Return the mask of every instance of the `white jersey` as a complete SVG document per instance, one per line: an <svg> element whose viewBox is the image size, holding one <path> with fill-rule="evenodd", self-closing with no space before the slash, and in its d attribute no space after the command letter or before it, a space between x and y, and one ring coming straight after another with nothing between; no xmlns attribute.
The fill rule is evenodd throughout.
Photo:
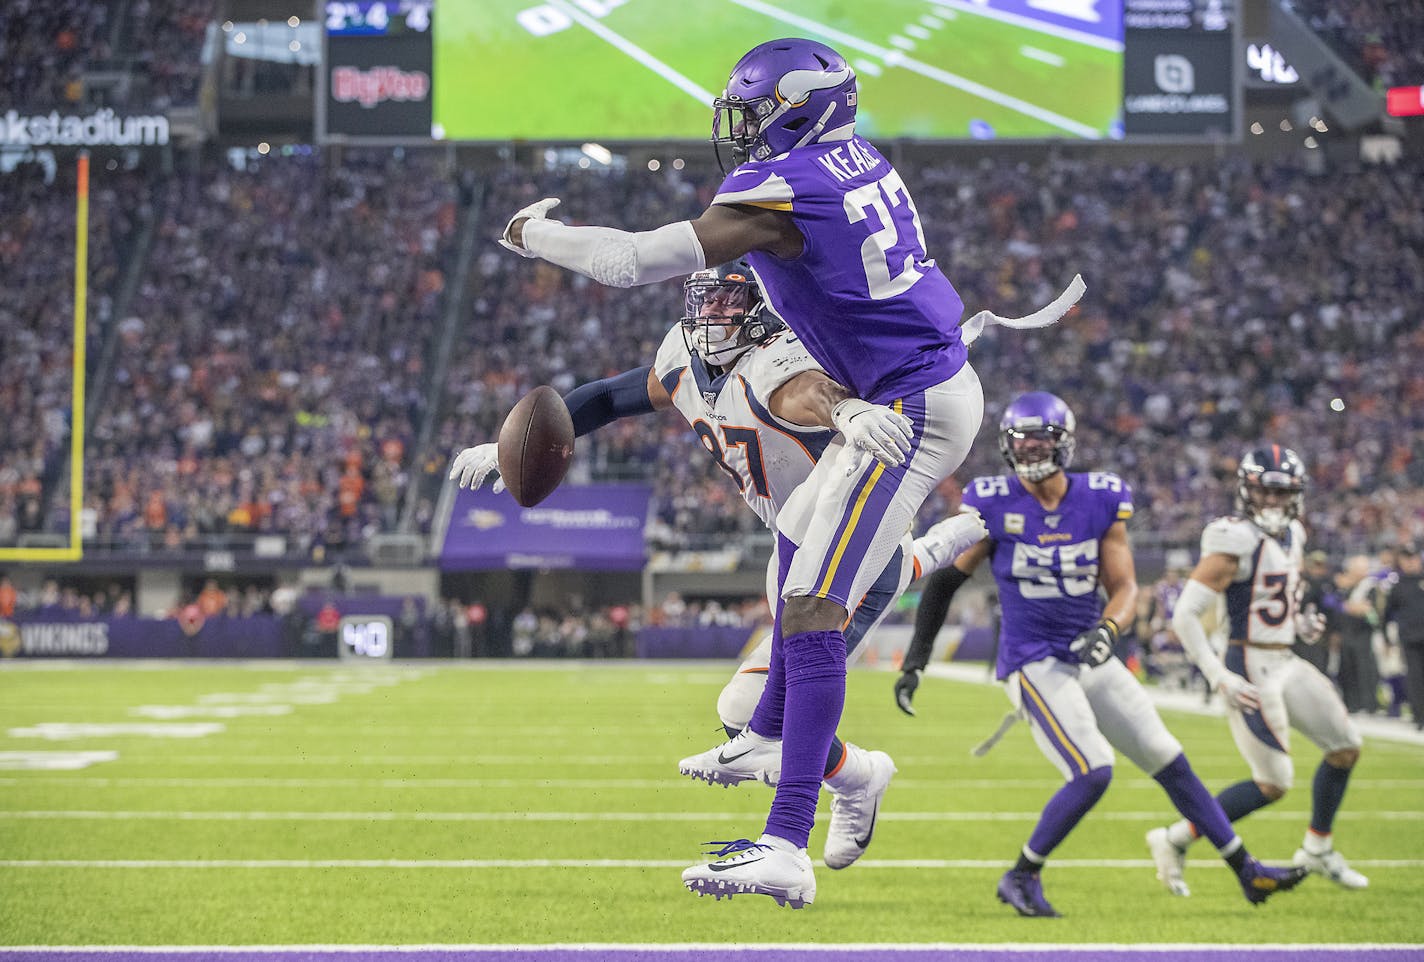
<svg viewBox="0 0 1424 962"><path fill-rule="evenodd" d="M769 528L776 529L778 513L795 488L803 482L837 433L834 429L793 424L772 415L768 407L772 392L805 370L822 370L798 338L787 329L741 355L727 372L714 377L703 359L689 350L680 327L673 327L665 337L655 358L654 373L711 456L735 481L746 501Z"/></svg>
<svg viewBox="0 0 1424 962"><path fill-rule="evenodd" d="M1279 538L1269 535L1249 520L1238 517L1222 517L1211 522L1204 530L1201 541L1202 555L1221 553L1238 557L1238 568L1225 593L1231 639L1266 645L1292 645L1295 641L1295 621L1301 590L1300 571L1304 552L1305 530L1300 521L1294 520Z"/></svg>

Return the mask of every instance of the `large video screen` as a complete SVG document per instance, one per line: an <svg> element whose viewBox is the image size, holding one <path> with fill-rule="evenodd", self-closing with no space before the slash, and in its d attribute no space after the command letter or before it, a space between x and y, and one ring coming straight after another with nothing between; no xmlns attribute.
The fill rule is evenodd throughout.
<svg viewBox="0 0 1424 962"><path fill-rule="evenodd" d="M1230 136L1234 128L1234 0L877 0L873 3L815 0L343 0L326 3L327 43L324 135L333 139L439 139L463 142L680 141L709 137L712 103L739 57L757 43L790 35L829 43L849 59L859 77L858 131L873 139L966 140Z"/></svg>
<svg viewBox="0 0 1424 962"><path fill-rule="evenodd" d="M1042 3L1025 0L987 5L957 0L879 0L871 4L839 0L568 0L481 0L477 3L441 2L436 10L434 120L437 133L454 140L608 140L691 139L709 136L712 97L720 92L738 57L760 42L790 36L804 36L833 46L850 60L859 77L858 131L872 138L1099 138L1112 136L1122 110L1122 45L1121 0Z"/></svg>

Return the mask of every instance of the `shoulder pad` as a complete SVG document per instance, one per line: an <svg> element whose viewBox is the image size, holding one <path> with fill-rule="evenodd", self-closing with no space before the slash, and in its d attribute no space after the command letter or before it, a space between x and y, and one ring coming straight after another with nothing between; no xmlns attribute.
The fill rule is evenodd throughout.
<svg viewBox="0 0 1424 962"><path fill-rule="evenodd" d="M744 204L790 211L794 197L794 192L789 182L764 165L739 167L726 177L712 200L712 204Z"/></svg>
<svg viewBox="0 0 1424 962"><path fill-rule="evenodd" d="M692 361L680 326L675 325L668 331L659 347L653 365L654 375L667 386L665 380L675 372L686 368Z"/></svg>
<svg viewBox="0 0 1424 962"><path fill-rule="evenodd" d="M1261 538L1260 532L1249 522L1239 517L1222 517L1216 519L1207 525L1203 532L1201 540L1201 555L1214 554L1226 554L1240 558L1251 555Z"/></svg>
<svg viewBox="0 0 1424 962"><path fill-rule="evenodd" d="M736 374L744 378L754 393L765 400L778 387L795 376L809 370L824 370L811 356L801 341L786 330L764 343L753 348L738 358L733 368Z"/></svg>

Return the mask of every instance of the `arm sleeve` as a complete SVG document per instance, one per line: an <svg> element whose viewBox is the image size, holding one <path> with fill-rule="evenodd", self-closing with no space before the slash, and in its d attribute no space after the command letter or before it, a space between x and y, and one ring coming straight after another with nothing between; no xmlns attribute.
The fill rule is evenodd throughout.
<svg viewBox="0 0 1424 962"><path fill-rule="evenodd" d="M1195 579L1188 579L1173 612L1172 627L1192 662L1197 666L1214 689L1220 680L1228 670L1211 647L1203 622L1203 617L1216 606L1219 594Z"/></svg>
<svg viewBox="0 0 1424 962"><path fill-rule="evenodd" d="M916 616L914 631L911 642L901 666L903 671L921 671L926 667L937 635L944 622L954 594L970 577L953 564L927 577Z"/></svg>
<svg viewBox="0 0 1424 962"><path fill-rule="evenodd" d="M573 420L575 437L580 437L621 418L650 413L654 410L647 388L647 380L652 367L646 366L613 377L581 385L569 393L564 399Z"/></svg>
<svg viewBox="0 0 1424 962"><path fill-rule="evenodd" d="M557 221L536 218L524 222L522 241L528 251L552 263L580 273L608 286L626 288L690 274L705 267L705 254L690 221L682 221L650 231L634 233L598 226L569 226Z"/></svg>

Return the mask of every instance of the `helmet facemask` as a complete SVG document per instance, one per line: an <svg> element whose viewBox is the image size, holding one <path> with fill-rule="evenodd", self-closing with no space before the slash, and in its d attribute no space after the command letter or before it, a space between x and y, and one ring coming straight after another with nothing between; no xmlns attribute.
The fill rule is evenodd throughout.
<svg viewBox="0 0 1424 962"><path fill-rule="evenodd" d="M1280 537L1303 511L1303 484L1300 480L1279 472L1247 473L1240 481L1238 487L1239 509L1255 524L1273 537Z"/></svg>
<svg viewBox="0 0 1424 962"><path fill-rule="evenodd" d="M681 324L685 341L690 352L694 352L710 366L727 367L750 348L765 340L774 330L763 317L764 305L759 288L748 275L737 272L704 271L693 275L685 282L685 309Z"/></svg>
<svg viewBox="0 0 1424 962"><path fill-rule="evenodd" d="M1059 425L1049 424L1040 427L1008 428L1001 430L999 440L1001 453L1021 480L1032 483L1044 481L1065 468L1071 463L1076 444L1072 431Z"/></svg>

